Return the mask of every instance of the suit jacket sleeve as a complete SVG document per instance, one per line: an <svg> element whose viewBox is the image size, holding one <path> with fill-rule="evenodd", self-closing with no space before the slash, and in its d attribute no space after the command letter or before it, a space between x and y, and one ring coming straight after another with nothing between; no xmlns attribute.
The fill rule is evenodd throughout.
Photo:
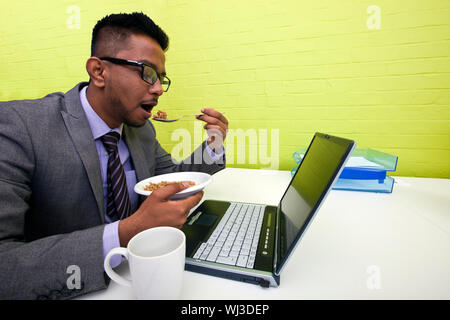
<svg viewBox="0 0 450 320"><path fill-rule="evenodd" d="M22 299L67 298L76 296L86 292L98 290L106 287L103 268L102 241L103 225L66 233L47 236L31 241L27 238L26 225L27 216L30 212L31 191L36 165L34 156L37 146L32 143L32 136L29 132L19 113L6 105L0 104L0 144L1 148L0 157L0 299ZM33 210L32 215L42 214Z"/></svg>

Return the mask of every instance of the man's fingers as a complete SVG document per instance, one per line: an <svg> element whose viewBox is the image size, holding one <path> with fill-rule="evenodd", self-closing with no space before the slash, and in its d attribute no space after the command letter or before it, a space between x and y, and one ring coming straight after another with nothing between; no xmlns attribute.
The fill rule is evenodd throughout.
<svg viewBox="0 0 450 320"><path fill-rule="evenodd" d="M228 121L226 117L220 112L213 109L214 108L210 108L208 109L202 109L203 114L198 116L197 115L197 119L204 121L208 123L217 124L221 123L225 126L228 126Z"/></svg>
<svg viewBox="0 0 450 320"><path fill-rule="evenodd" d="M151 195L153 195L161 200L167 200L167 198L189 187L189 185L185 185L181 183L173 183L175 184L170 184L166 186L160 188L154 191L153 191Z"/></svg>
<svg viewBox="0 0 450 320"><path fill-rule="evenodd" d="M216 118L225 124L228 124L228 120L226 118L222 113L218 111L213 108L206 108L202 109L203 114L214 118Z"/></svg>
<svg viewBox="0 0 450 320"><path fill-rule="evenodd" d="M199 203L203 196L204 192L202 191L199 192L183 200L181 200L177 201L181 204L185 205L186 207L190 209L197 205Z"/></svg>
<svg viewBox="0 0 450 320"><path fill-rule="evenodd" d="M226 126L226 124L218 118L212 116L206 115L200 115L202 116L198 116L198 119L203 121L207 123L208 124L216 125L224 127Z"/></svg>

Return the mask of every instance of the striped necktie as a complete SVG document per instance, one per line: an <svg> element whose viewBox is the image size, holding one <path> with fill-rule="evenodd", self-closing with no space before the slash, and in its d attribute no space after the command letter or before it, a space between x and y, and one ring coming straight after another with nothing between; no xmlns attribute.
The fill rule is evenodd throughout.
<svg viewBox="0 0 450 320"><path fill-rule="evenodd" d="M118 142L121 136L116 132L111 131L100 138L109 156L107 168L107 183L108 187L107 198L107 207L106 212L109 217L117 219L123 219L130 215L131 207L127 187L125 173L119 157L118 146Z"/></svg>

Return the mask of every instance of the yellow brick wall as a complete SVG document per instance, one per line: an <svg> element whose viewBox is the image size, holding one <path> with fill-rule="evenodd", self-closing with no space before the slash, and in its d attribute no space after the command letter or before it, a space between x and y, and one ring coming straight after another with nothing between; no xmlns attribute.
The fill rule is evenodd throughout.
<svg viewBox="0 0 450 320"><path fill-rule="evenodd" d="M122 1L4 1L0 15L1 40L0 53L0 100L40 97L50 92L67 90L80 81L87 80L84 64L89 55L91 30L96 21L108 13L119 12L143 11L153 18L170 36L170 46L167 53L166 68L173 84L168 93L161 97L159 107L173 116L196 112L202 107L214 107L225 112L230 122L231 138L226 141L229 164L239 167L289 169L293 166L292 153L309 142L314 132L319 131L355 139L360 147L368 147L399 156L397 175L450 178L450 4L448 0L411 1L373 0L323 0L309 1L287 0L239 1L184 0ZM184 154L181 146L191 149L203 138L199 122L185 120L176 124L156 124L159 138L167 150L180 157Z"/></svg>

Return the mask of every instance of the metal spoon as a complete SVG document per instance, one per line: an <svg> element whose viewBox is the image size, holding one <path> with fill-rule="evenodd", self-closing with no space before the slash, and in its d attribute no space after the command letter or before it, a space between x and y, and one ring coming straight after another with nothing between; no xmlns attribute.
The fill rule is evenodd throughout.
<svg viewBox="0 0 450 320"><path fill-rule="evenodd" d="M169 119L155 118L151 118L152 120L162 122L174 122L179 120L185 117L194 116L199 116L204 114L192 114L190 115L184 115L176 119ZM221 114L223 114L226 112L221 112Z"/></svg>
<svg viewBox="0 0 450 320"><path fill-rule="evenodd" d="M174 122L179 120L185 117L192 116L197 116L201 114L192 114L190 115L184 115L176 119L171 119L155 118L151 118L152 120L162 122Z"/></svg>

